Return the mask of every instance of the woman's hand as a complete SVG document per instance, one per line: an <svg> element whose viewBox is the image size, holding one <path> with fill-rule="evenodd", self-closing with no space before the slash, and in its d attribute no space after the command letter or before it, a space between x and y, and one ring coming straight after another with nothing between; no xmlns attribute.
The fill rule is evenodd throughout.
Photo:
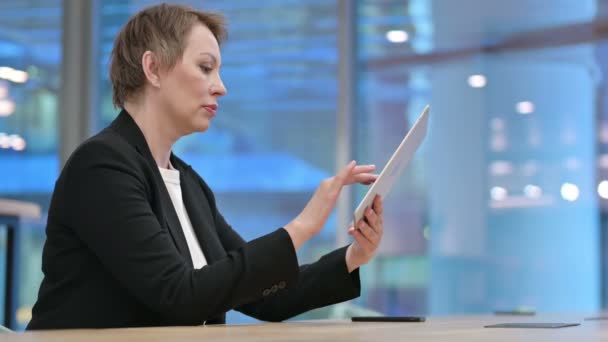
<svg viewBox="0 0 608 342"><path fill-rule="evenodd" d="M284 227L290 235L296 249L300 247L304 242L319 232L326 222L331 212L335 206L338 198L343 187L352 183L371 184L378 176L370 173L375 169L375 165L356 165L356 161L352 161L336 175L322 181L313 196L304 209L296 218Z"/></svg>
<svg viewBox="0 0 608 342"><path fill-rule="evenodd" d="M356 227L351 226L348 231L349 235L353 236L355 240L348 248L346 252L346 262L349 273L362 265L367 263L374 256L381 241L383 233L383 205L381 197L377 195L375 198L371 208L367 208L365 212L365 219L362 219L358 222Z"/></svg>

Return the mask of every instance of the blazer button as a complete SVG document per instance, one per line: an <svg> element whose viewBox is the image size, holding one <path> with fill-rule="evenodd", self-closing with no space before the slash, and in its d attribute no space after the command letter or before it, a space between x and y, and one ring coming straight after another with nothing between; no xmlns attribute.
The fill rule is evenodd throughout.
<svg viewBox="0 0 608 342"><path fill-rule="evenodd" d="M277 285L273 285L271 289L271 291L274 292L272 293L277 292L278 288L278 286Z"/></svg>
<svg viewBox="0 0 608 342"><path fill-rule="evenodd" d="M280 281L278 285L279 289L283 289L287 286L286 285L285 281Z"/></svg>
<svg viewBox="0 0 608 342"><path fill-rule="evenodd" d="M268 296L271 292L271 290L269 289L265 289L263 292L263 296Z"/></svg>

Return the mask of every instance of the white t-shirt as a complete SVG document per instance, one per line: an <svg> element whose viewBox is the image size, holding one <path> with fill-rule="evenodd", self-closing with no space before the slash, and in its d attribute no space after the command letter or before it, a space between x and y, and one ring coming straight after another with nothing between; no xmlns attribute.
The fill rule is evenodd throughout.
<svg viewBox="0 0 608 342"><path fill-rule="evenodd" d="M180 183L180 175L179 170L159 168L161 174L166 186L181 225L191 256L194 268L199 269L208 264L203 253L198 240L195 234L189 217L184 205Z"/></svg>

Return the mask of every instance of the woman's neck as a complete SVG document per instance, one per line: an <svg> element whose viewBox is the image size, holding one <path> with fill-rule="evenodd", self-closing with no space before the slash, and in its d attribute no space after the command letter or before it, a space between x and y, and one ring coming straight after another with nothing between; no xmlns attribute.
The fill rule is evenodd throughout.
<svg viewBox="0 0 608 342"><path fill-rule="evenodd" d="M126 102L124 106L125 110L129 113L143 134L154 159L158 167L165 168L169 168L169 161L172 147L179 137L174 137L171 131L170 126L164 119L164 116L156 111L150 110L151 106L146 106L141 104Z"/></svg>

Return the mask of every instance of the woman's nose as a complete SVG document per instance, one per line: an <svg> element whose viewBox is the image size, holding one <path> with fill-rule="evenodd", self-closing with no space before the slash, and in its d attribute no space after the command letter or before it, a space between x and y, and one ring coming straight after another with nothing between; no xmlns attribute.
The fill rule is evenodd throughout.
<svg viewBox="0 0 608 342"><path fill-rule="evenodd" d="M221 78L218 77L218 79L216 83L214 85L212 89L212 94L219 97L224 96L227 94L227 90L222 81Z"/></svg>

